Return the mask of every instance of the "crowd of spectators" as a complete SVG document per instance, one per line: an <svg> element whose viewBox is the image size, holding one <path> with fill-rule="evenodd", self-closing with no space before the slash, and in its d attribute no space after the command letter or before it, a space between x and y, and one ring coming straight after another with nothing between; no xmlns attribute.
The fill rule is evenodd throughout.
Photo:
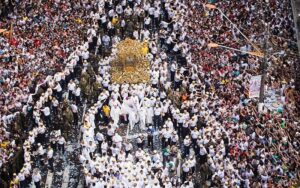
<svg viewBox="0 0 300 188"><path fill-rule="evenodd" d="M268 57L266 88L278 91L284 109L270 109L264 108L262 112L257 111L258 99L248 99L249 90L249 81L251 76L260 75L262 59L254 56L237 53L231 50L208 48L207 44L212 42L247 51L256 51L249 43L217 9L210 9L203 4L207 1L188 1L189 11L187 22L193 59L200 75L200 79L205 85L205 90L209 96L205 102L209 106L204 106L204 110L212 110L212 117L224 127L230 141L226 146L228 153L226 157L231 161L236 171L225 167L225 174L219 173L224 171L216 166L219 162L213 157L208 165L213 175L212 182L225 185L237 185L237 180L247 187L284 187L294 185L299 179L299 107L299 94L295 89L295 84L292 77L294 66L297 60L295 49L295 40L291 6L289 1L279 1L273 0L267 2L247 1L221 1L215 4L246 36L262 50L265 46L265 34L269 35L267 52L272 55ZM276 50L280 51L281 55L275 54ZM233 176L238 177L235 181ZM212 133L211 138L216 134Z"/></svg>
<svg viewBox="0 0 300 188"><path fill-rule="evenodd" d="M62 71L65 65L65 60L75 49L82 40L85 29L86 21L86 16L90 7L88 3L92 3L92 1L51 1L33 0L31 1L4 1L2 4L6 12L0 20L0 28L5 30L0 36L0 56L1 60L0 69L0 103L1 107L0 112L0 141L1 145L0 152L0 167L12 157L18 146L15 140L23 136L24 132L29 131L26 129L20 129L20 127L12 126L14 120L18 119L19 113L27 105L31 106L32 104L28 103L30 94L37 93L40 85L44 83L47 76L53 75L57 72Z"/></svg>

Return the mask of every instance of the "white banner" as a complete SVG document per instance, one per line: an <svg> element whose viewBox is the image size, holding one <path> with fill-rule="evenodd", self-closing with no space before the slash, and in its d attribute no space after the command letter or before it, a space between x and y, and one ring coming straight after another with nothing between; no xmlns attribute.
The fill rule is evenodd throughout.
<svg viewBox="0 0 300 188"><path fill-rule="evenodd" d="M250 80L249 93L249 98L252 98L259 97L260 92L261 80L261 75L257 75L259 76L252 76Z"/></svg>

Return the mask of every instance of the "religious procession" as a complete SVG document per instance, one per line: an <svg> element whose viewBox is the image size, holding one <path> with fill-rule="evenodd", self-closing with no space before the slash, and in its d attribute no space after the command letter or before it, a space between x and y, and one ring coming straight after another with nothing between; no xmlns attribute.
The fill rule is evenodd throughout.
<svg viewBox="0 0 300 188"><path fill-rule="evenodd" d="M175 188L300 188L300 128L299 124L300 106L300 82L297 70L299 58L296 16L297 4L287 0L243 0L239 1L205 0L82 0L75 1L58 0L5 0L0 6L0 172L0 188Z"/></svg>

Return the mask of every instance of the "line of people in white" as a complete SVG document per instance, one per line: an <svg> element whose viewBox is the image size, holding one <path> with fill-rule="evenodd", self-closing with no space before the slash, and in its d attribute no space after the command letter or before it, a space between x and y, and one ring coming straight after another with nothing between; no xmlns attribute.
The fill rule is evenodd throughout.
<svg viewBox="0 0 300 188"><path fill-rule="evenodd" d="M74 69L83 53L87 52L87 43L80 46L72 53L70 55L66 61L66 67L64 71L56 73L54 76L48 76L45 83L48 87L46 91L40 95L40 98L36 102L33 108L33 121L34 126L33 130L29 131L29 137L25 141L23 145L24 153L24 165L18 174L14 174L14 179L11 185L14 187L26 187L33 181L36 187L41 187L41 181L42 177L38 168L33 169L33 167L38 167L46 155L47 155L46 159L52 163L51 167L53 171L53 148L49 146L48 148L44 145L48 145L47 140L46 134L50 135L50 130L51 122L47 122L51 115L53 118L54 114L53 108L57 107L59 103L63 102L63 95L64 97L68 96L68 86L66 91L63 91L61 85L63 83L67 85L70 84L65 80L69 75L74 73ZM58 145L58 149L64 151L64 149L66 142L65 138L58 135L56 137L55 141ZM29 98L28 105L23 106L23 113L26 114L28 113L27 108L31 107L29 104L33 103L33 99L32 97L36 94L32 94Z"/></svg>

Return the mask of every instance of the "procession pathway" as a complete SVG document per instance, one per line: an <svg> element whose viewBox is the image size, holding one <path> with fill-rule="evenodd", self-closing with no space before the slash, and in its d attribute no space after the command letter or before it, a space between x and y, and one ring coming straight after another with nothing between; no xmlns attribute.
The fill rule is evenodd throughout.
<svg viewBox="0 0 300 188"><path fill-rule="evenodd" d="M61 152L56 152L53 157L54 159L54 165L53 163L54 171L49 170L47 162L44 165L34 164L34 167L37 167L41 172L42 179L41 186L47 188L83 188L83 182L81 174L81 166L78 157L80 153L80 130L79 128L83 122L79 121L77 127L73 127L69 138L65 138L67 143L65 149L65 153L63 156ZM78 106L79 114L79 120L82 120L83 115L84 116L86 108L86 104L82 106ZM35 188L34 183L31 183L30 188Z"/></svg>
<svg viewBox="0 0 300 188"><path fill-rule="evenodd" d="M54 165L54 172L49 171L46 167L42 167L41 173L43 177L42 187L51 188L68 188L66 187L75 188L79 188L83 187L83 183L84 181L81 168L82 166L79 162L78 158L80 154L80 135L80 131L81 121L77 128L74 128L72 133L70 137L66 141L68 142L65 154L63 155L58 154L53 157L55 158ZM138 124L131 130L129 130L129 125L121 124L120 126L119 133L123 138L123 140L128 139L132 144L134 153L137 149L136 139L140 133L145 135L145 140L144 151L149 153L153 152L147 147L147 132L144 130L140 130ZM154 150L156 150L160 153L162 159L162 148L161 141L158 134L156 130L154 138ZM81 106L78 106L79 112L80 110L79 117L80 121L84 116L85 112L89 108ZM151 38L157 33L156 29L150 28ZM169 61L176 59L172 54L168 54ZM180 176L180 161L177 172ZM158 46L159 50L164 50L162 46ZM96 53L91 52L92 55ZM88 105L89 103L92 101L88 101Z"/></svg>

